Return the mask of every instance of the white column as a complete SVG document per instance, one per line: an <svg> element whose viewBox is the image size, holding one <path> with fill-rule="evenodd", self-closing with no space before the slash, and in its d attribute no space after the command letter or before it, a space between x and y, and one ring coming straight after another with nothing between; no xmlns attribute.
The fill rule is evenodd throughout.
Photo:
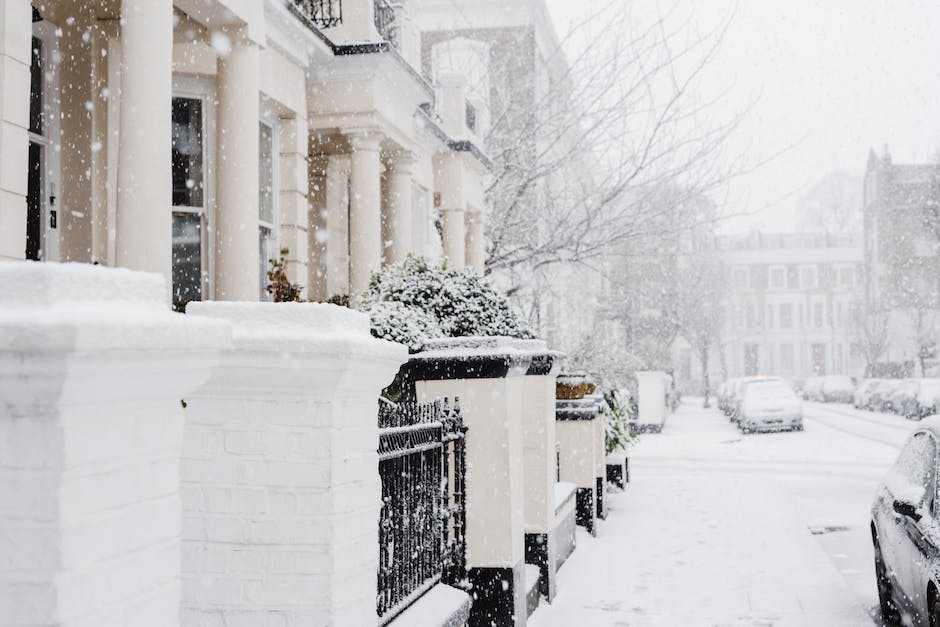
<svg viewBox="0 0 940 627"><path fill-rule="evenodd" d="M359 131L348 134L351 150L349 220L349 278L350 302L355 306L366 289L372 272L381 268L381 163L380 152L382 135L371 131Z"/></svg>
<svg viewBox="0 0 940 627"><path fill-rule="evenodd" d="M231 32L231 51L218 59L217 89L218 93L218 156L216 162L217 215L216 236L215 300L242 301L258 301L260 296L258 292L260 266L258 236L259 176L259 54L257 46L242 32Z"/></svg>
<svg viewBox="0 0 940 627"><path fill-rule="evenodd" d="M189 304L187 318L232 320L235 345L222 356L221 364L205 387L187 396L182 473L184 522L182 627L209 625L277 625L285 627L377 624L375 603L381 485L378 469L377 397L407 358L406 347L370 337L368 316L330 305L309 303L291 305L205 302ZM278 330L278 342L264 339L273 327Z"/></svg>
<svg viewBox="0 0 940 627"><path fill-rule="evenodd" d="M326 275L327 289L326 298L331 298L335 296L348 295L350 291L349 282L350 251L349 242L349 209L350 205L349 174L349 157L344 155L329 155L326 174L326 250Z"/></svg>
<svg viewBox="0 0 940 627"><path fill-rule="evenodd" d="M476 270L482 274L485 268L485 227L483 215L481 211L471 211L466 214L466 265Z"/></svg>
<svg viewBox="0 0 940 627"><path fill-rule="evenodd" d="M183 440L183 410L180 399L205 382L222 349L231 341L231 329L223 323L173 314L165 304L167 291L162 276L81 264L0 263L0 419L0 556L0 622L4 625L53 625L60 627L133 624L144 627L171 627L179 625L181 552L180 460Z"/></svg>
<svg viewBox="0 0 940 627"><path fill-rule="evenodd" d="M451 267L461 269L465 266L466 256L466 243L465 202L463 186L463 173L460 155L456 153L438 154L435 160L435 185L440 195L441 201L443 249Z"/></svg>
<svg viewBox="0 0 940 627"><path fill-rule="evenodd" d="M27 222L26 194L27 190L29 105L30 101L31 17L31 5L29 0L0 0L0 87L4 96L0 100L0 259L23 259L25 255Z"/></svg>
<svg viewBox="0 0 940 627"><path fill-rule="evenodd" d="M406 152L394 157L387 165L388 187L387 209L383 220L385 247L385 263L397 263L403 261L409 252L413 252L412 235L412 180L415 158L412 153Z"/></svg>
<svg viewBox="0 0 940 627"><path fill-rule="evenodd" d="M120 104L116 242L115 262L118 266L160 273L166 278L168 297L171 284L171 201L171 122L173 15L172 0L123 0L121 7L122 78Z"/></svg>

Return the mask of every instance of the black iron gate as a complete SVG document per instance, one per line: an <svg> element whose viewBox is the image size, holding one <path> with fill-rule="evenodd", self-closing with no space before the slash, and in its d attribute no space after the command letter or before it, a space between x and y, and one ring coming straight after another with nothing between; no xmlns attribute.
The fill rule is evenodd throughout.
<svg viewBox="0 0 940 627"><path fill-rule="evenodd" d="M457 401L451 407L446 400L432 403L404 403L384 405L379 410L379 469L382 485L382 506L379 522L379 560L377 610L381 624L387 623L437 583L461 586L465 578L465 477L466 473L465 430Z"/></svg>

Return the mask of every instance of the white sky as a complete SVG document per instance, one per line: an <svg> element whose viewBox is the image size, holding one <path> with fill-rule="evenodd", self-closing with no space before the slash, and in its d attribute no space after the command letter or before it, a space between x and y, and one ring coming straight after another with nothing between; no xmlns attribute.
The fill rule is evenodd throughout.
<svg viewBox="0 0 940 627"><path fill-rule="evenodd" d="M694 16L693 22L702 33L711 32L716 21L735 13L721 52L709 72L706 90L734 86L725 111L717 110L719 116L730 115L755 97L758 101L730 148L732 152L747 151L755 160L796 142L796 146L756 173L746 175L732 185L728 202L733 213L773 205L756 216L736 219L730 228L761 227L770 230L793 230L793 207L801 189L835 169L862 175L870 146L880 153L887 142L895 162L927 161L940 144L940 3L935 0L716 0L620 0L633 3L632 12L649 19L674 6L679 17ZM610 0L547 0L561 37L586 8Z"/></svg>

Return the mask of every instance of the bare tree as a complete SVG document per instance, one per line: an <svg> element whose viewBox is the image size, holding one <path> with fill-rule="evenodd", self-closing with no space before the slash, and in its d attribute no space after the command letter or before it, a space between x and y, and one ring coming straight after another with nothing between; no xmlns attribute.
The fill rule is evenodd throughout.
<svg viewBox="0 0 940 627"><path fill-rule="evenodd" d="M701 362L704 397L704 407L709 408L709 366L713 349L721 350L721 333L725 320L725 312L723 302L727 292L727 280L725 268L718 253L714 248L696 251L683 259L680 275L678 298L678 319L680 332L691 345Z"/></svg>
<svg viewBox="0 0 940 627"><path fill-rule="evenodd" d="M888 312L869 307L860 302L853 307L852 316L852 327L855 341L860 348L866 361L866 371L871 372L874 366L879 363L886 352L889 340L889 316Z"/></svg>
<svg viewBox="0 0 940 627"><path fill-rule="evenodd" d="M858 233L862 231L861 196L861 178L842 171L832 171L812 185L798 202L798 210L802 227L806 230L824 231L837 234Z"/></svg>
<svg viewBox="0 0 940 627"><path fill-rule="evenodd" d="M542 75L538 67L532 76L519 76L517 58L506 59L492 71L492 123L487 145L495 164L489 194L492 210L489 226L487 270L509 276L510 291L546 266L562 262L589 262L614 247L668 231L695 228L695 223L663 219L673 216L675 208L695 198L718 191L730 177L746 168L740 159L728 159L723 153L729 135L739 126L744 111L719 121L712 117L715 101L696 101L695 93L705 71L718 52L731 19L722 23L715 32L700 36L672 10L651 23L643 24L632 16L630 3L615 0L573 27L561 45L571 56L558 49ZM664 187L673 191L667 199L661 192Z"/></svg>

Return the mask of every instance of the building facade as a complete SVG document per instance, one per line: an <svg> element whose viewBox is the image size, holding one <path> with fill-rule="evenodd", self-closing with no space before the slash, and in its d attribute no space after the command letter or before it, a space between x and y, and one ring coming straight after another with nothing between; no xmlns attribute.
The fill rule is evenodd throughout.
<svg viewBox="0 0 940 627"><path fill-rule="evenodd" d="M853 324L853 311L859 301L862 288L863 251L857 237L822 233L792 233L770 234L754 232L742 235L719 236L717 245L728 275L724 330L721 336L725 376L777 375L800 381L809 376L827 374L855 374L866 364L856 345Z"/></svg>
<svg viewBox="0 0 940 627"><path fill-rule="evenodd" d="M385 0L46 0L1 0L0 5L0 155L0 258L84 262L156 272L166 277L177 305L193 300L258 300L263 298L267 263L286 247L290 279L305 285L307 298L356 297L367 285L371 272L410 253L448 257L452 265L483 268L484 177L488 161L466 112L466 77L458 74L433 84L421 73L414 1L391 5Z"/></svg>
<svg viewBox="0 0 940 627"><path fill-rule="evenodd" d="M871 150L867 163L863 192L865 275L865 291L866 303L871 316L883 319L887 337L883 352L871 356L878 361L905 364L905 369L936 359L936 345L940 336L940 240L940 167L936 164L895 164L887 147L881 157Z"/></svg>

